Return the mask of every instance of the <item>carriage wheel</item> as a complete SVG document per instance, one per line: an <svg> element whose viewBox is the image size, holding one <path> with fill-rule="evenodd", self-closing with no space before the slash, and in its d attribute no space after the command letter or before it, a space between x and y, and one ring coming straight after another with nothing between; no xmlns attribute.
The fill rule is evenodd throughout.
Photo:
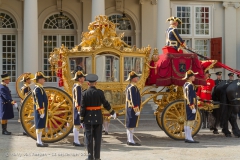
<svg viewBox="0 0 240 160"><path fill-rule="evenodd" d="M175 140L184 140L185 138L184 127L185 115L186 117L184 102L183 100L176 100L167 105L164 110L161 117L162 125L164 132L171 138ZM198 110L197 114L197 118L195 122L193 127L192 136L195 136L199 131L201 126L202 120L202 119L200 114Z"/></svg>
<svg viewBox="0 0 240 160"><path fill-rule="evenodd" d="M42 134L42 141L44 142L51 143L59 141L69 135L73 127L73 119L72 98L64 91L60 89L52 87L44 87L45 90L48 97L48 115L46 125L46 127ZM22 105L20 116L21 118L21 122L24 129L31 138L36 139L36 131L34 123L34 119L33 100L32 94L29 94L24 100L24 101Z"/></svg>
<svg viewBox="0 0 240 160"><path fill-rule="evenodd" d="M162 129L163 130L161 118L162 114L162 112L158 112L156 115L156 119L157 123L161 130Z"/></svg>

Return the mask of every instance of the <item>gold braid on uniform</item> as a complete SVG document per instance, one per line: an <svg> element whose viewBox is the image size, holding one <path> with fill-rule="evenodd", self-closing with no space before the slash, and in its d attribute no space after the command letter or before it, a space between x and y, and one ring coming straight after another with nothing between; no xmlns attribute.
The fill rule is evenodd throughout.
<svg viewBox="0 0 240 160"><path fill-rule="evenodd" d="M175 37L179 43L182 47L186 47L184 45L180 40L174 31L174 28L172 31Z"/></svg>

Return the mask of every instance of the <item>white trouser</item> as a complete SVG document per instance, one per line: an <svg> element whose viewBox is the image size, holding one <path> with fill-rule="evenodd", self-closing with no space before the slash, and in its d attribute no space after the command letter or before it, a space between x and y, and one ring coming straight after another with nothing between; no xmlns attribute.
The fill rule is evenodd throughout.
<svg viewBox="0 0 240 160"><path fill-rule="evenodd" d="M79 128L74 126L73 130L74 138L74 142L78 144L80 144L79 137Z"/></svg>

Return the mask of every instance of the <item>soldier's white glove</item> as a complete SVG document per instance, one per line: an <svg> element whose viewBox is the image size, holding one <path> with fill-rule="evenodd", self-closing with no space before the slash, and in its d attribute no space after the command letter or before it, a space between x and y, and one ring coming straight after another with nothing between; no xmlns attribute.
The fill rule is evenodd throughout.
<svg viewBox="0 0 240 160"><path fill-rule="evenodd" d="M188 46L186 44L185 48L188 49Z"/></svg>
<svg viewBox="0 0 240 160"><path fill-rule="evenodd" d="M138 116L140 115L140 112L136 112L135 115Z"/></svg>
<svg viewBox="0 0 240 160"><path fill-rule="evenodd" d="M78 115L80 115L80 112L78 112Z"/></svg>
<svg viewBox="0 0 240 160"><path fill-rule="evenodd" d="M112 115L110 116L113 117L115 120L116 118L116 113L115 113Z"/></svg>
<svg viewBox="0 0 240 160"><path fill-rule="evenodd" d="M45 114L41 114L40 117L40 118L44 118Z"/></svg>
<svg viewBox="0 0 240 160"><path fill-rule="evenodd" d="M13 106L16 108L18 108L18 104L16 102Z"/></svg>
<svg viewBox="0 0 240 160"><path fill-rule="evenodd" d="M192 113L195 114L196 113L196 109L194 109L196 108L192 109Z"/></svg>

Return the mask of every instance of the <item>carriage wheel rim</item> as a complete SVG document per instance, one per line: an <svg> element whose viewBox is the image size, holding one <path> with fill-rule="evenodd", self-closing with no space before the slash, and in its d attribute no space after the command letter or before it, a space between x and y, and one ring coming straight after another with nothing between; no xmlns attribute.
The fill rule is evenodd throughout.
<svg viewBox="0 0 240 160"><path fill-rule="evenodd" d="M165 107L161 120L162 122L162 126L165 133L171 138L177 140L183 140L185 139L184 124L186 113L185 115L185 110L184 101L182 100L177 100L175 101L174 101ZM197 118L194 124L192 134L194 136L197 134L200 129L201 125L201 117L199 112L197 112Z"/></svg>
<svg viewBox="0 0 240 160"><path fill-rule="evenodd" d="M51 87L44 87L45 90L48 97L49 97L48 116L46 124L46 127L43 131L42 136L42 141L50 143L59 141L69 135L73 127L73 117L72 100L70 96L65 92L57 88ZM36 139L36 131L34 123L34 119L33 100L32 96L30 93L25 99L22 105L21 114L21 119L22 125L24 129L31 138Z"/></svg>

